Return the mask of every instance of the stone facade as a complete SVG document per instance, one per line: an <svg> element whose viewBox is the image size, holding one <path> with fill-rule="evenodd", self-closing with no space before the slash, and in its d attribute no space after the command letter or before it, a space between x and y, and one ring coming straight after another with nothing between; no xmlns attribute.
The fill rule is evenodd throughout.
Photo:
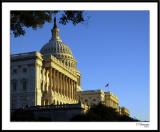
<svg viewBox="0 0 160 132"><path fill-rule="evenodd" d="M41 48L40 52L32 52L16 54L11 55L11 96L10 100L11 104L11 109L17 109L22 107L55 105L74 104L80 102L89 106L100 103L100 102L106 105L106 106L114 108L122 114L129 115L129 111L125 109L119 109L119 101L118 97L114 95L110 92L105 92L101 90L94 90L82 91L81 86L81 76L80 72L77 68L77 62L72 53L71 49L67 45L63 43L59 35L59 29L58 29L55 20L53 29L51 30L52 36L50 40Z"/></svg>
<svg viewBox="0 0 160 132"><path fill-rule="evenodd" d="M114 108L117 110L118 110L119 106L119 101L118 97L113 94L114 93L109 92L105 92L105 101L104 101L106 106Z"/></svg>
<svg viewBox="0 0 160 132"><path fill-rule="evenodd" d="M114 108L118 110L119 106L119 101L117 96L113 95L113 93L109 92L105 92L101 90L89 90L87 91L79 91L78 94L78 100L79 100L83 103L89 105L89 106L99 104L97 103L102 103L109 107L110 107Z"/></svg>
<svg viewBox="0 0 160 132"><path fill-rule="evenodd" d="M37 52L29 52L31 53L27 53L14 55L11 56L11 108L17 108L25 106L23 105L27 105L31 106L37 104L38 102L36 91L39 91L38 84L38 79L36 79L36 74L38 69L38 65L42 65L41 61L42 61L41 55ZM39 96L41 96L40 94Z"/></svg>
<svg viewBox="0 0 160 132"><path fill-rule="evenodd" d="M65 44L61 41L59 34L59 30L55 24L52 30L52 37L47 44L43 46L40 52L33 52L17 54L11 55L11 109L19 108L26 106L46 105L55 104L57 105L62 104L73 104L78 103L76 96L76 92L81 90L80 83L80 73L76 66L77 63L71 52L70 48Z"/></svg>
<svg viewBox="0 0 160 132"><path fill-rule="evenodd" d="M82 103L90 106L96 104L100 103L100 102L104 101L105 95L103 91L101 90L88 90L86 91L80 91L77 93L78 97L78 100L82 102Z"/></svg>

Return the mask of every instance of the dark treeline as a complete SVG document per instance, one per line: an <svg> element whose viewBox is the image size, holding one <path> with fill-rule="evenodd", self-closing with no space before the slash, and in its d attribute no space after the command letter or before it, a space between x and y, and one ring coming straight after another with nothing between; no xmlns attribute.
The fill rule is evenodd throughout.
<svg viewBox="0 0 160 132"><path fill-rule="evenodd" d="M99 105L94 105L84 114L78 115L71 118L73 119L69 120L73 122L76 121L82 122L85 121L90 121L88 122L94 121L99 122L97 121L112 122L118 122L123 121L127 122L136 121L141 121L136 119L135 119L131 117L123 115L123 116L119 114L116 110L110 107L106 107L106 106L102 104L97 104ZM11 114L11 121L52 121L50 117L43 117L39 116L38 118L35 118L33 111L29 110L21 109L19 109L17 110Z"/></svg>
<svg viewBox="0 0 160 132"><path fill-rule="evenodd" d="M110 107L108 107L102 104L97 104L99 105L95 105L90 108L88 112L84 114L78 115L72 118L71 121L116 121L114 122L119 121L117 122L122 121L129 121L127 122L134 121L141 121L136 119L135 119L131 117L125 115L121 115L117 112L116 111L116 110Z"/></svg>

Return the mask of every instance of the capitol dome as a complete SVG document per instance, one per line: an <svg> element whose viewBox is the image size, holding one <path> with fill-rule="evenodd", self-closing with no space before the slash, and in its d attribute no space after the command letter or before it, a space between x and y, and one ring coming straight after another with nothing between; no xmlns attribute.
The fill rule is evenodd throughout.
<svg viewBox="0 0 160 132"><path fill-rule="evenodd" d="M50 39L48 43L47 43L41 48L40 52L44 55L52 55L57 58L57 59L61 61L67 66L74 68L76 67L76 63L77 63L74 57L73 56L71 49L65 44L62 41L59 35L59 29L57 27L56 23L56 19L54 19L54 26L52 30L51 29L52 34L52 38Z"/></svg>

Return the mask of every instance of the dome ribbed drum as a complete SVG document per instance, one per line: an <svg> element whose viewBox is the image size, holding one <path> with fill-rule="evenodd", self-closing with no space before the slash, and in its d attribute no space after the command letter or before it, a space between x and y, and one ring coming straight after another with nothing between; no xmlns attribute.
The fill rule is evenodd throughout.
<svg viewBox="0 0 160 132"><path fill-rule="evenodd" d="M52 55L61 61L67 66L72 67L70 68L75 68L76 66L76 61L72 54L71 50L67 45L63 43L59 35L59 29L57 28L56 21L55 21L53 29L51 30L52 34L52 37L47 44L44 45L40 51L43 55Z"/></svg>

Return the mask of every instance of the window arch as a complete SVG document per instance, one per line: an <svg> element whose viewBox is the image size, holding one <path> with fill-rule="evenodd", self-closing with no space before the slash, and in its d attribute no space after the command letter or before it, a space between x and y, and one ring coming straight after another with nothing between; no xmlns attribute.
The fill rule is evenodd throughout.
<svg viewBox="0 0 160 132"><path fill-rule="evenodd" d="M45 105L48 105L48 100L46 98L45 103Z"/></svg>
<svg viewBox="0 0 160 132"><path fill-rule="evenodd" d="M67 67L67 60L65 63Z"/></svg>

